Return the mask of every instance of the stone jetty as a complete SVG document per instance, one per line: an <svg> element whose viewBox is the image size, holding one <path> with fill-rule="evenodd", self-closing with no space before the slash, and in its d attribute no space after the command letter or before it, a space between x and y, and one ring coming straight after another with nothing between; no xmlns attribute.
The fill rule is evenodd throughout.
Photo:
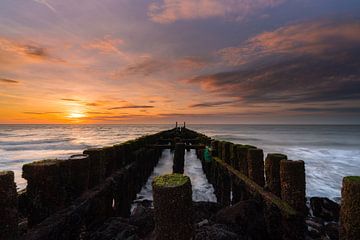
<svg viewBox="0 0 360 240"><path fill-rule="evenodd" d="M13 171L0 171L0 240L43 240L54 239L58 240L143 239L207 239L211 240L230 239L281 239L288 240L321 239L360 239L360 177L355 176L345 177L343 183L341 207L329 199L317 198L310 199L310 206L306 205L305 186L305 169L304 162L300 160L289 160L286 155L279 153L270 153L265 157L262 149L252 146L213 139L203 134L188 129L185 124L180 128L177 123L175 128L139 138L116 145L86 150L65 160L49 159L23 165L23 176L27 181L27 188L17 193ZM208 181L213 187L217 202L192 202L191 180L184 174L185 149L195 151ZM154 170L164 149L174 150L173 173L156 177L152 182L154 202L144 201L134 208L134 200Z"/></svg>

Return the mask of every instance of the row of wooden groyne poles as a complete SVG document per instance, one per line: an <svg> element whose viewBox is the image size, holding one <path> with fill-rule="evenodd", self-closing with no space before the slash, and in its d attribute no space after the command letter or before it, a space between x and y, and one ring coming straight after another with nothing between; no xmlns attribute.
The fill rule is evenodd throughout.
<svg viewBox="0 0 360 240"><path fill-rule="evenodd" d="M305 199L305 175L304 162L288 160L284 154L268 154L264 160L263 151L253 146L236 144L212 139L202 134L183 127L172 129L109 147L85 150L82 154L73 156L66 160L45 160L23 165L23 176L27 181L26 190L17 193L13 172L7 171L0 172L0 240L24 239L29 240L62 239L80 239L80 233L94 224L98 224L113 216L129 217L131 204L151 174L161 155L162 149L170 148L175 149L173 170L182 174L184 163L184 152L186 148L194 148L202 164L203 170L209 182L213 185L218 203L227 206L246 199L255 199L261 204L269 239L304 239L306 210ZM168 175L153 182L155 214L155 232L158 239L191 239L192 227L187 220L186 214L191 210L191 185L188 180L183 181L182 175L174 175L175 179L167 180ZM345 177L343 181L340 224L340 239L360 239L360 177ZM212 159L203 156L210 146ZM19 233L25 223L27 223L25 232ZM178 189L174 193L171 189ZM171 214L166 213L170 209Z"/></svg>

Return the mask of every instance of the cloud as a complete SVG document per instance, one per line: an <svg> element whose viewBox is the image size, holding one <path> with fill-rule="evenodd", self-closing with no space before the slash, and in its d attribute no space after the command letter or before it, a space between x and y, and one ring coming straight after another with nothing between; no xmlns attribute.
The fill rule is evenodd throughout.
<svg viewBox="0 0 360 240"><path fill-rule="evenodd" d="M23 112L24 114L35 115L40 115L55 114L62 114L62 112Z"/></svg>
<svg viewBox="0 0 360 240"><path fill-rule="evenodd" d="M161 71L165 71L167 69L168 63L159 60L151 57L149 56L146 56L139 58L134 62L130 64L121 70L116 72L113 77L122 77L131 75L135 75L148 76Z"/></svg>
<svg viewBox="0 0 360 240"><path fill-rule="evenodd" d="M38 45L40 44L25 42L27 43L12 40L10 39L0 37L0 65L16 65L37 63L41 63L47 61L47 62L62 63L66 62L63 59L56 57L50 54L49 49L43 46Z"/></svg>
<svg viewBox="0 0 360 240"><path fill-rule="evenodd" d="M133 62L129 64L124 68L120 70L115 72L112 77L115 78L120 78L128 76L149 76L165 72L169 73L170 72L175 72L180 70L183 71L192 71L192 70L204 68L210 65L211 63L210 61L200 57L192 56L188 56L174 60L157 58L152 56L148 55L136 58Z"/></svg>
<svg viewBox="0 0 360 240"><path fill-rule="evenodd" d="M230 47L219 50L218 53L229 65L240 65L254 61L264 60L265 57L278 57L282 55L286 57L297 55L313 55L320 56L325 54L335 48L351 46L360 42L360 22L354 21L345 22L329 20L322 20L295 24L282 27L271 32L266 32L249 39L244 43L237 47Z"/></svg>
<svg viewBox="0 0 360 240"><path fill-rule="evenodd" d="M191 108L200 108L198 107L204 108L215 107L231 104L237 101L217 101L215 102L206 102L195 104L188 106Z"/></svg>
<svg viewBox="0 0 360 240"><path fill-rule="evenodd" d="M126 105L124 106L114 107L107 109L110 110L125 109L145 109L154 108L154 106L150 105Z"/></svg>
<svg viewBox="0 0 360 240"><path fill-rule="evenodd" d="M33 0L36 2L45 6L52 11L56 13L56 10L49 1L50 0Z"/></svg>
<svg viewBox="0 0 360 240"><path fill-rule="evenodd" d="M227 112L221 113L217 112L207 113L166 113L158 114L157 116L161 118L199 118L203 119L210 118L214 118L218 119L219 117L224 118L229 118L247 116L262 115L271 113L268 111L257 111L255 112Z"/></svg>
<svg viewBox="0 0 360 240"><path fill-rule="evenodd" d="M332 55L332 59L325 60L325 59L302 57L263 67L256 67L213 74L201 76L188 80L189 83L197 83L206 91L219 94L228 97L236 97L241 101L249 103L260 102L268 103L275 102L291 103L348 100L360 99L360 92L356 89L360 89L360 49L349 56L346 62L338 55Z"/></svg>
<svg viewBox="0 0 360 240"><path fill-rule="evenodd" d="M108 35L104 37L105 38L95 40L91 42L84 45L82 46L86 49L93 49L105 54L113 53L121 55L123 57L128 58L128 56L119 49L119 46L123 44L124 42L122 39L118 38L112 38L112 37Z"/></svg>
<svg viewBox="0 0 360 240"><path fill-rule="evenodd" d="M109 114L111 113L105 112L93 111L89 111L87 112L85 113L87 114L100 115L104 115Z"/></svg>
<svg viewBox="0 0 360 240"><path fill-rule="evenodd" d="M195 77L186 82L199 84L203 90L229 97L234 97L245 103L299 103L341 101L351 101L360 99L360 49L360 22L338 22L333 25L322 22L317 22L292 25L259 35L249 40L232 51L232 55L227 60L236 67L231 70Z"/></svg>
<svg viewBox="0 0 360 240"><path fill-rule="evenodd" d="M239 21L244 19L263 9L276 6L284 2L286 0L201 0L197 1L189 0L162 0L159 2L154 2L149 5L148 15L152 21L160 23L171 23L180 20L205 19L215 17L229 17Z"/></svg>
<svg viewBox="0 0 360 240"><path fill-rule="evenodd" d="M175 65L177 68L184 69L201 69L205 67L209 66L210 62L209 60L200 57L194 56L187 56L176 61Z"/></svg>
<svg viewBox="0 0 360 240"><path fill-rule="evenodd" d="M147 117L147 115L135 114L129 115L125 114L127 115L119 115L105 116L87 117L86 118L87 120L104 121L123 121L130 120L138 118Z"/></svg>
<svg viewBox="0 0 360 240"><path fill-rule="evenodd" d="M11 79L4 78L0 78L0 83L11 84L18 84L19 82L19 81Z"/></svg>
<svg viewBox="0 0 360 240"><path fill-rule="evenodd" d="M48 58L49 56L46 49L37 45L33 44L25 44L14 41L4 38L0 38L0 50L3 51L10 52L15 54L33 58Z"/></svg>
<svg viewBox="0 0 360 240"><path fill-rule="evenodd" d="M327 108L319 108L309 107L305 107L303 108L297 108L289 109L289 111L305 113L335 113L339 114L342 113L346 113L359 114L360 112L360 108L358 107L345 107Z"/></svg>
<svg viewBox="0 0 360 240"><path fill-rule="evenodd" d="M72 98L62 98L61 100L65 101L74 102L80 102L80 100Z"/></svg>

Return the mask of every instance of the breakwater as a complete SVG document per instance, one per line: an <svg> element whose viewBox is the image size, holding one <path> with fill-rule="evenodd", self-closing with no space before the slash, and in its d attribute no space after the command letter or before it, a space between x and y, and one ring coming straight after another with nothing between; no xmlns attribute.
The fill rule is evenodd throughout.
<svg viewBox="0 0 360 240"><path fill-rule="evenodd" d="M223 208L252 198L260 204L264 219L267 239L305 239L305 175L303 162L286 160L286 156L281 154L269 154L264 161L263 151L253 146L216 141L204 135L185 128L177 128L143 137L114 146L97 149L89 149L64 161L56 160L46 160L23 165L23 176L29 182L25 191L16 196L12 172L1 173L1 190L7 200L2 203L1 217L5 224L0 231L1 239L86 239L86 233L104 223L107 219L117 216L125 218L129 217L131 204L147 180L156 164L163 149L175 150L174 165L174 172L183 172L184 151L191 148L196 150L208 180L214 187L217 201ZM348 180L352 184L347 184L348 206L352 211L346 211L346 217L354 212L351 192L357 185L357 178ZM348 233L348 229L353 229L352 223L342 231L343 237ZM208 151L211 146L210 157Z"/></svg>

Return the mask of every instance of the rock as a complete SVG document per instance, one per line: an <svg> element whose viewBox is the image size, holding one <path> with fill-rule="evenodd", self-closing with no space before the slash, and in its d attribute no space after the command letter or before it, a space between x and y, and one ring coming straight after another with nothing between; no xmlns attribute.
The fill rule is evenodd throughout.
<svg viewBox="0 0 360 240"><path fill-rule="evenodd" d="M320 218L314 217L307 217L305 221L306 223L306 225L319 229L322 229L324 226L324 220Z"/></svg>
<svg viewBox="0 0 360 240"><path fill-rule="evenodd" d="M339 220L339 216L340 206L335 202L327 198L316 197L312 197L310 200L310 204L313 215L313 216L322 218L326 221L337 221Z"/></svg>
<svg viewBox="0 0 360 240"><path fill-rule="evenodd" d="M337 223L332 222L327 224L326 223L325 229L325 233L327 237L331 240L338 240L339 238L339 224Z"/></svg>
<svg viewBox="0 0 360 240"><path fill-rule="evenodd" d="M133 202L138 205L142 205L144 207L148 208L152 208L153 206L153 201L145 199L138 199Z"/></svg>
<svg viewBox="0 0 360 240"><path fill-rule="evenodd" d="M197 202L193 202L193 207L194 215L193 213L194 223L198 223L206 219L209 219L221 209L221 205L215 202L204 202L201 201Z"/></svg>
<svg viewBox="0 0 360 240"><path fill-rule="evenodd" d="M315 239L321 238L321 237L324 233L324 221L320 218L313 217L309 217L305 220L307 227L307 235Z"/></svg>
<svg viewBox="0 0 360 240"><path fill-rule="evenodd" d="M201 227L209 224L209 221L206 219L198 223L197 224L196 226L199 227Z"/></svg>
<svg viewBox="0 0 360 240"><path fill-rule="evenodd" d="M137 235L137 230L139 229L135 226L131 225L127 219L119 218L111 218L106 222L98 229L90 235L89 240L135 240L140 239Z"/></svg>
<svg viewBox="0 0 360 240"><path fill-rule="evenodd" d="M212 219L213 221L218 223L225 224L233 228L236 233L242 235L248 235L250 239L267 239L266 228L263 216L260 205L256 201L252 200L245 200L247 201L242 201L230 207L227 207L219 211Z"/></svg>
<svg viewBox="0 0 360 240"><path fill-rule="evenodd" d="M240 240L244 238L241 238L235 233L227 229L227 227L223 225L219 224L215 224L211 226L204 226L199 228L195 230L195 234L194 235L193 240Z"/></svg>
<svg viewBox="0 0 360 240"><path fill-rule="evenodd" d="M130 216L129 223L134 226L138 227L139 231L138 233L140 237L143 237L147 235L154 230L155 225L154 218L154 210L149 208L147 208L141 205L138 205L133 211L132 215Z"/></svg>

